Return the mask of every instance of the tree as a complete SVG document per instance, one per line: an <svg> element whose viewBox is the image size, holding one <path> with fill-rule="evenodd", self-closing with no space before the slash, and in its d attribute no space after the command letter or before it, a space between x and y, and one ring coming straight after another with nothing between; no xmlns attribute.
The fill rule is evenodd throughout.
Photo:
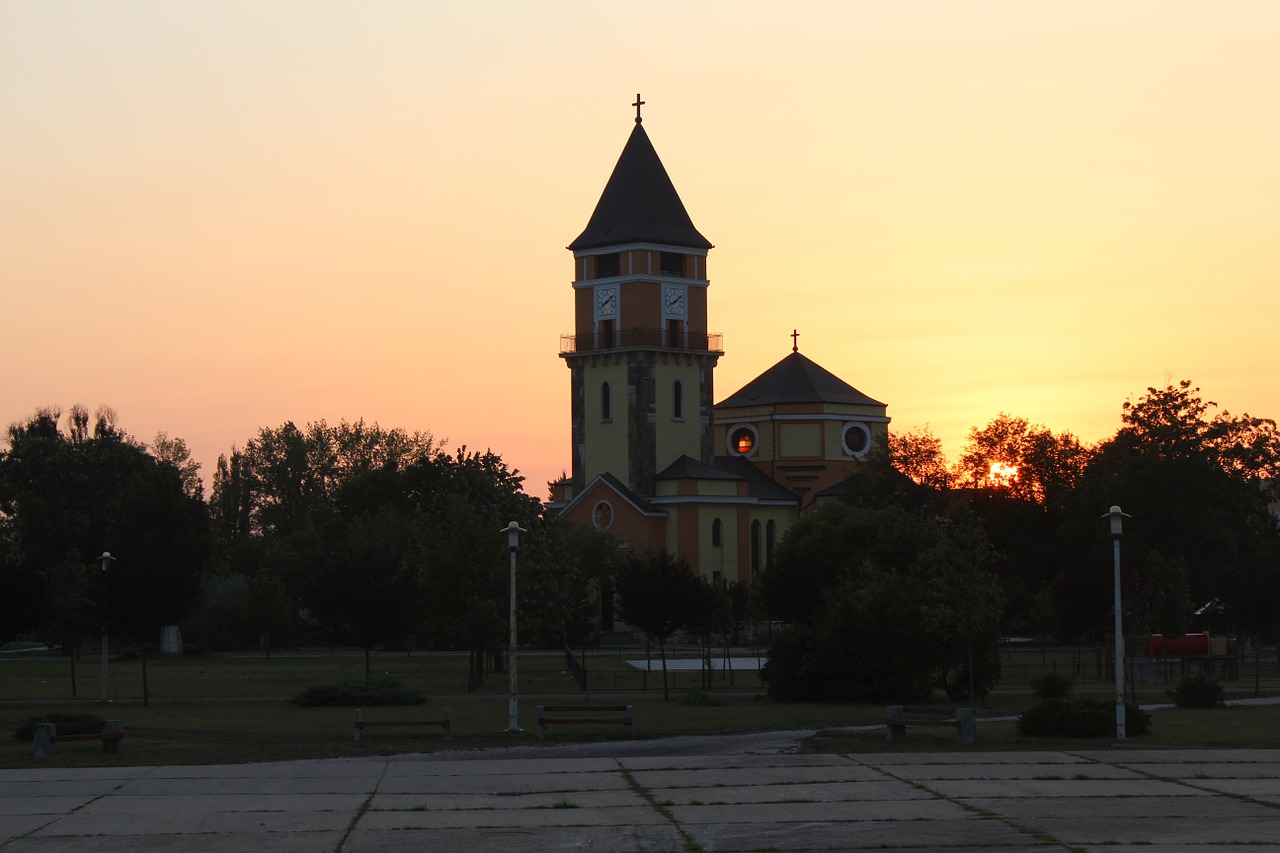
<svg viewBox="0 0 1280 853"><path fill-rule="evenodd" d="M1226 605L1229 618L1243 619L1253 604L1256 567L1265 566L1276 548L1276 524L1266 505L1265 481L1276 472L1280 454L1273 421L1211 413L1217 404L1203 400L1198 389L1185 379L1123 404L1121 429L1099 447L1068 502L1058 544L1070 560L1056 584L1058 608L1068 618L1071 631L1102 624L1110 605L1110 583L1099 579L1100 567L1110 567L1110 549L1105 525L1098 517L1112 505L1119 505L1134 517L1125 524L1123 595L1128 624L1145 625L1168 622L1169 596L1152 597L1142 591L1169 584L1168 572L1183 572L1192 603L1203 603L1217 597ZM1146 602L1153 602L1155 613L1136 610Z"/></svg>
<svg viewBox="0 0 1280 853"><path fill-rule="evenodd" d="M80 622L92 611L95 623L104 618L109 629L132 638L144 648L157 642L160 626L179 622L190 610L207 557L207 514L202 500L184 490L181 474L173 465L159 461L118 427L116 414L105 406L99 408L91 434L87 409L77 406L71 408L67 432L59 430L60 412L42 409L26 422L9 427L9 449L0 458L0 512L15 548L19 573L48 579L53 572L66 585L82 575L69 566L96 567L98 555L109 549L117 559L106 580L88 586L89 607L84 607L82 592L64 587L47 598L59 600L56 631L66 640L88 633ZM147 695L144 657L144 700Z"/></svg>
<svg viewBox="0 0 1280 853"><path fill-rule="evenodd" d="M779 548L775 581L761 588L768 607L773 613L790 612L796 623L774 637L764 675L772 698L794 701L832 701L911 700L925 697L937 682L956 692L975 670L973 649L985 654L997 639L1002 599L997 579L986 569L994 556L978 526L960 503L932 503L927 510L839 503L821 505L808 523L795 524ZM823 558L818 573L807 573L821 591L817 596L778 595L788 587L782 578L805 584L805 563ZM984 692L994 672L979 671L971 692Z"/></svg>
<svg viewBox="0 0 1280 853"><path fill-rule="evenodd" d="M614 580L618 615L625 622L634 626L659 642L663 671L664 701L670 699L665 648L667 640L678 630L709 619L717 604L715 593L707 582L693 572L687 560L660 551L632 558Z"/></svg>
<svg viewBox="0 0 1280 853"><path fill-rule="evenodd" d="M1044 504L1055 500L1074 486L1090 457L1090 452L1070 433L1055 434L1043 426L1030 424L1027 420L1002 413L982 429L972 428L956 471L957 483L968 488L998 488L1017 498Z"/></svg>
<svg viewBox="0 0 1280 853"><path fill-rule="evenodd" d="M948 466L941 442L926 426L919 430L910 430L904 434L888 432L888 454L894 468L909 477L917 484L944 491L952 486L954 477Z"/></svg>
<svg viewBox="0 0 1280 853"><path fill-rule="evenodd" d="M403 639L421 617L423 596L416 570L417 549L409 519L393 509L383 508L375 512L363 514L342 525L332 542L329 558L316 568L315 583L310 600L315 614L340 636L350 639L364 651L366 681L370 675L370 652L377 645L392 639Z"/></svg>
<svg viewBox="0 0 1280 853"><path fill-rule="evenodd" d="M203 482L199 474L199 463L193 460L185 440L179 437L171 437L164 431L158 431L149 448L150 453L159 463L171 465L178 471L185 493L191 497L203 499Z"/></svg>

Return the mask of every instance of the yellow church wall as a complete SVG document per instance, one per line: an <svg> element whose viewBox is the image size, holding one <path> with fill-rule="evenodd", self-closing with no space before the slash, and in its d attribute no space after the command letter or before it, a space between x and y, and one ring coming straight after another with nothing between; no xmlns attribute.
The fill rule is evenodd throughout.
<svg viewBox="0 0 1280 853"><path fill-rule="evenodd" d="M625 483L629 479L628 426L631 414L628 410L627 366L619 360L613 363L598 364L588 374L588 378L584 385L584 447L583 451L584 481L589 482L600 474L609 472ZM605 381L610 384L611 418L607 421L602 419L602 386Z"/></svg>
<svg viewBox="0 0 1280 853"><path fill-rule="evenodd" d="M659 472L684 454L699 460L701 439L701 417L699 407L699 387L700 367L694 363L686 363L681 359L659 360L655 367L655 385L656 467ZM678 380L682 385L683 409L681 419L675 419L674 396L674 384Z"/></svg>
<svg viewBox="0 0 1280 853"><path fill-rule="evenodd" d="M712 505L698 506L698 521L699 545L698 556L700 572L708 581L715 580L719 571L719 577L727 581L738 580L738 558L737 507L732 505ZM712 545L712 526L717 517L721 522L721 546Z"/></svg>
<svg viewBox="0 0 1280 853"><path fill-rule="evenodd" d="M817 457L823 454L823 439L821 425L817 423L784 423L779 425L779 458Z"/></svg>

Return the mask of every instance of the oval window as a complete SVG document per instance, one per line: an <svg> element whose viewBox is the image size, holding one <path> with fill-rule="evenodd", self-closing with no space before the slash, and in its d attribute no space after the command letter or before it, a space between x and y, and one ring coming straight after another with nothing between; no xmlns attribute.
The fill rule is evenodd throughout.
<svg viewBox="0 0 1280 853"><path fill-rule="evenodd" d="M729 450L732 455L745 456L750 456L756 451L758 440L755 429L749 426L740 426L731 430L729 437Z"/></svg>
<svg viewBox="0 0 1280 853"><path fill-rule="evenodd" d="M843 448L846 454L857 457L865 455L871 444L870 430L862 423L850 423L845 425L842 435Z"/></svg>

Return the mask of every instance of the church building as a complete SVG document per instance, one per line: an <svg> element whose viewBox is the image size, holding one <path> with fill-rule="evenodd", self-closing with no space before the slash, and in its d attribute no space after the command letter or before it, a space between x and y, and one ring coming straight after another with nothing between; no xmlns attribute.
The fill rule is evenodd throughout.
<svg viewBox="0 0 1280 853"><path fill-rule="evenodd" d="M584 231L567 247L573 254L574 333L562 337L560 353L571 373L572 474L554 485L551 506L568 519L620 536L633 548L658 547L685 559L708 580L747 581L771 563L774 547L791 524L841 488L887 429L886 407L798 352L794 332L790 353L745 386L715 404L714 370L724 352L721 334L710 332L708 253L713 247L694 225L643 126L637 96L635 125Z"/></svg>

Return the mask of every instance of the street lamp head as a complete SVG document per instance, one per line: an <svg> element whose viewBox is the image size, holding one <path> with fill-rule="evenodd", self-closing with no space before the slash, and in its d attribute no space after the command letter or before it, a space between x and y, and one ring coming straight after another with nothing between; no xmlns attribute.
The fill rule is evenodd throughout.
<svg viewBox="0 0 1280 853"><path fill-rule="evenodd" d="M1128 514L1123 512L1119 506L1113 505L1108 513L1100 517L1110 519L1110 532L1113 538L1118 538L1122 536L1122 519L1132 517Z"/></svg>
<svg viewBox="0 0 1280 853"><path fill-rule="evenodd" d="M101 570L105 573L109 567L109 563L115 561L115 558L108 552L105 550L99 559L101 563Z"/></svg>
<svg viewBox="0 0 1280 853"><path fill-rule="evenodd" d="M500 532L507 534L508 548L513 551L518 550L520 534L528 532L521 528L517 522L513 520Z"/></svg>

